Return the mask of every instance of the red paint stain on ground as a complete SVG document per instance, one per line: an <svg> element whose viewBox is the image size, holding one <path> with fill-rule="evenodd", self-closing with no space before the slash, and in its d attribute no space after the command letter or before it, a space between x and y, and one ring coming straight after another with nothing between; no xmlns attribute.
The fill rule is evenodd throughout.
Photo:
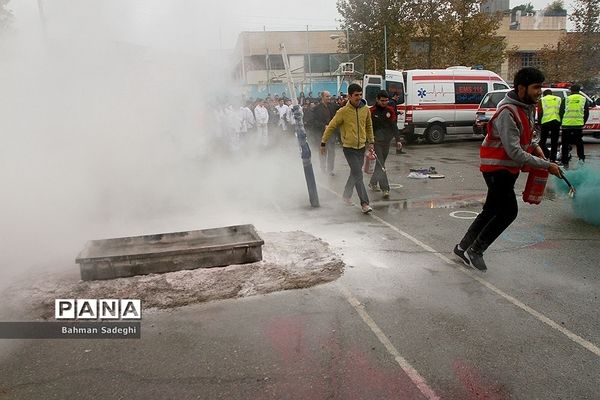
<svg viewBox="0 0 600 400"><path fill-rule="evenodd" d="M496 383L492 384L488 383L484 376L483 378L475 368L461 360L456 360L453 364L453 370L458 379L462 384L464 388L467 392L469 397L464 400L506 400L510 398L506 393L502 386Z"/></svg>
<svg viewBox="0 0 600 400"><path fill-rule="evenodd" d="M342 399L346 400L363 399L425 399L418 389L387 352L380 347L374 350L367 344L353 341L349 335L340 334L340 327L317 328L310 325L310 318L295 316L294 317L273 319L264 330L265 338L274 351L273 360L277 365L276 377L270 382L267 392L271 398L302 399Z"/></svg>
<svg viewBox="0 0 600 400"><path fill-rule="evenodd" d="M332 382L337 389L335 398L352 400L357 399L423 399L423 396L411 380L387 353L376 352L370 348L365 348L355 343L345 349L341 347L338 336L332 336L328 342L327 349L324 355L332 360L328 373L332 378ZM376 357L382 354L388 359L388 363L384 364Z"/></svg>
<svg viewBox="0 0 600 400"><path fill-rule="evenodd" d="M560 248L560 246L557 242L551 241L542 241L531 246L532 248L541 249L555 249Z"/></svg>
<svg viewBox="0 0 600 400"><path fill-rule="evenodd" d="M265 330L265 335L268 339L272 347L276 350L283 361L289 363L294 361L298 358L298 354L304 346L304 326L306 322L298 318L282 318L272 321Z"/></svg>

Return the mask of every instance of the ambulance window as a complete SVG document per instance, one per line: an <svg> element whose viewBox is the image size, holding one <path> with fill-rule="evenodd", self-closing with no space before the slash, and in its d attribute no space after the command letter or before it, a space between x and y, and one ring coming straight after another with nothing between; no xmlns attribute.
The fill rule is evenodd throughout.
<svg viewBox="0 0 600 400"><path fill-rule="evenodd" d="M499 102L506 96L506 92L492 92L494 93L489 93L486 95L481 103L480 107L483 108L496 108Z"/></svg>
<svg viewBox="0 0 600 400"><path fill-rule="evenodd" d="M386 82L386 90L391 98L392 97L393 97L395 93L399 94L398 104L403 104L404 102L404 87L403 83L399 82Z"/></svg>
<svg viewBox="0 0 600 400"><path fill-rule="evenodd" d="M498 90L509 89L509 88L506 84L502 83L494 83L493 86L493 90Z"/></svg>
<svg viewBox="0 0 600 400"><path fill-rule="evenodd" d="M365 101L366 99L368 105L371 105L375 103L377 94L381 89L380 87L376 86L367 86L365 89L364 93Z"/></svg>
<svg viewBox="0 0 600 400"><path fill-rule="evenodd" d="M467 83L457 82L454 84L455 88L455 100L456 104L480 104L487 91L488 86L487 83Z"/></svg>

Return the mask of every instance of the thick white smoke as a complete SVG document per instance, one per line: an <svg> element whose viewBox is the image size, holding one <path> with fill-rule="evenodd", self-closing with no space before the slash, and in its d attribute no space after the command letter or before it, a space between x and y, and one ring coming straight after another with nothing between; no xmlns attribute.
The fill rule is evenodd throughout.
<svg viewBox="0 0 600 400"><path fill-rule="evenodd" d="M219 50L219 29L203 27L202 23L222 16L212 14L199 2L181 0L169 2L170 7L159 1L80 1L52 0L43 10L15 4L15 22L12 31L0 37L0 178L2 188L0 202L0 281L9 285L11 277L29 269L76 268L74 258L87 240L92 239L203 228L239 223L258 223L238 205L267 200L276 193L298 193L298 201L307 202L300 161L293 143L290 148L264 155L249 148L230 156L214 139L217 129L213 110L225 106L224 97L234 103L242 97L231 78L230 63ZM43 22L38 12L43 11Z"/></svg>

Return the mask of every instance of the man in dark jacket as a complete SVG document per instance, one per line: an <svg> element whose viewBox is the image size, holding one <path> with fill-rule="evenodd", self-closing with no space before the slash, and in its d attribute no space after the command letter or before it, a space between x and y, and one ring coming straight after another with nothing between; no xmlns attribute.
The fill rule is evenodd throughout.
<svg viewBox="0 0 600 400"><path fill-rule="evenodd" d="M316 132L320 133L319 138L335 114L338 108L335 104L331 103L331 94L327 91L321 93L321 102L313 108L311 114L312 127ZM337 132L329 138L326 145L327 150L325 155L320 154L320 168L323 173L328 173L332 176L334 175L335 147L337 139Z"/></svg>
<svg viewBox="0 0 600 400"><path fill-rule="evenodd" d="M389 95L384 89L377 94L376 100L376 104L370 108L374 134L374 146L377 157L377 161L375 171L370 180L369 187L374 191L383 191L383 198L388 200L390 193L390 189L387 175L384 169L386 159L389 153L390 142L393 138L398 136L398 131L396 113L395 107L388 105Z"/></svg>

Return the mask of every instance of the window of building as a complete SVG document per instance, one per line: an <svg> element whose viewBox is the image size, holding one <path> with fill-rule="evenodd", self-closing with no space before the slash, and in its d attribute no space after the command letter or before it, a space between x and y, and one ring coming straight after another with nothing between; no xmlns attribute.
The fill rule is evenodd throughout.
<svg viewBox="0 0 600 400"><path fill-rule="evenodd" d="M326 73L330 72L329 54L311 54L309 55L305 55L305 62L304 64L305 68L305 72L309 73L309 67L308 58L310 55L310 73Z"/></svg>
<svg viewBox="0 0 600 400"><path fill-rule="evenodd" d="M248 56L244 58L246 72L247 71L267 70L266 69L266 57L263 55L254 55L252 56Z"/></svg>
<svg viewBox="0 0 600 400"><path fill-rule="evenodd" d="M520 52L521 60L521 66L524 67L534 67L538 68L540 67L542 63L536 53L532 52L522 52L521 54Z"/></svg>
<svg viewBox="0 0 600 400"><path fill-rule="evenodd" d="M281 54L272 54L268 56L269 69L272 70L283 70L285 69L283 61L283 58Z"/></svg>

